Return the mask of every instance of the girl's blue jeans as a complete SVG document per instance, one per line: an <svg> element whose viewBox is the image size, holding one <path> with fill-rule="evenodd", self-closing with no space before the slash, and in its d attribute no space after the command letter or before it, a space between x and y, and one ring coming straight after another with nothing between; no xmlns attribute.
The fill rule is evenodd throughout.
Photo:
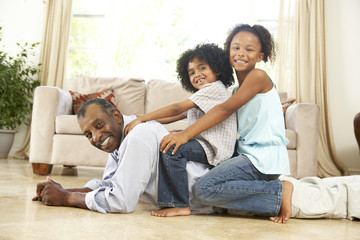
<svg viewBox="0 0 360 240"><path fill-rule="evenodd" d="M186 171L186 167L187 161L193 161L208 164L206 154L203 148L197 140L192 139L185 144L180 146L176 153L173 156L172 153L174 146L169 149L166 153L161 153L160 157L159 166L158 198L158 207L177 207L181 208L189 206L189 197L188 176Z"/></svg>
<svg viewBox="0 0 360 240"><path fill-rule="evenodd" d="M194 196L201 204L236 210L249 213L266 216L276 216L280 211L282 195L282 183L278 179L279 175L270 175L264 174L257 170L248 158L244 155L239 155L223 162L212 169L198 180L193 187Z"/></svg>

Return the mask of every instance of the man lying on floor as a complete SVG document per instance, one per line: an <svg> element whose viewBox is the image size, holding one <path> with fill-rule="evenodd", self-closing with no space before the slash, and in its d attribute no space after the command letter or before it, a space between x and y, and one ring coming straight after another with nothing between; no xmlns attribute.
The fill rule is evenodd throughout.
<svg viewBox="0 0 360 240"><path fill-rule="evenodd" d="M133 212L140 198L156 206L158 193L157 184L159 150L160 140L169 133L162 125L154 121L139 124L124 139L123 134L125 126L137 117L133 116L124 116L108 102L102 99L93 99L84 104L78 113L78 118L81 129L92 145L109 153L109 157L102 180L91 180L82 188L65 189L59 184L49 179L37 185L36 197L32 199L36 201L42 201L45 205L58 206L79 207L104 213L108 212L127 213ZM315 177L308 177L299 180L281 175L281 179L290 181L295 185L292 197L292 217L299 218L345 218L349 219L360 218L360 176L335 177L322 179ZM192 197L191 189L196 180L209 170L203 165L195 162L188 162L187 167L189 182L190 202L192 214L209 214L214 213L213 208L198 205ZM249 214L228 209L228 214L243 215Z"/></svg>
<svg viewBox="0 0 360 240"><path fill-rule="evenodd" d="M294 187L292 198L292 211L291 218L324 218L347 219L351 220L360 219L360 175L354 175L352 176L347 176L323 178L313 177L306 177L301 179L297 179L286 176L280 176L279 179L289 181L293 183ZM230 215L253 216L253 214L234 210L226 210Z"/></svg>
<svg viewBox="0 0 360 240"><path fill-rule="evenodd" d="M292 213L291 217L296 218L340 218L352 220L355 218L360 220L360 175L352 175L354 176L331 177L327 178L307 177L300 179L296 179L284 176L279 177L282 180L286 180L292 182L294 186L294 190L292 198Z"/></svg>
<svg viewBox="0 0 360 240"><path fill-rule="evenodd" d="M158 164L160 140L169 133L159 122L151 121L137 125L124 139L124 129L126 125L136 118L135 116L126 116L121 114L119 110L115 108L105 100L101 99L93 99L83 104L77 115L80 127L85 135L89 140L91 144L99 149L109 153L108 161L103 176L102 180L95 179L88 182L85 187L79 188L64 189L61 185L48 178L48 181L37 184L36 196L32 201L41 201L45 204L51 206L59 206L78 207L106 213L108 212L129 213L134 211L139 199L149 202L156 206L158 193L157 186ZM190 161L187 165L188 179L189 177L190 202L192 213L212 213L212 207L208 207L196 205L192 199L191 188L197 179L209 170L204 165Z"/></svg>

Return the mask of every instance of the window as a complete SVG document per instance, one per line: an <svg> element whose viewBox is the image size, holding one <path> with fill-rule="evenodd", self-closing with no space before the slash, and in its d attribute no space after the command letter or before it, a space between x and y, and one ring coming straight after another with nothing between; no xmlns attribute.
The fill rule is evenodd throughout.
<svg viewBox="0 0 360 240"><path fill-rule="evenodd" d="M279 0L274 1L260 0L225 0L214 2L202 0L134 0L130 1L120 0L73 0L73 16L67 72L68 77L75 77L80 75L99 76L117 76L140 77L146 80L155 78L169 80L176 80L176 60L181 53L199 43L206 42L213 42L222 47L229 29L239 23L260 24L268 28L272 33L276 34ZM263 64L262 68L272 69Z"/></svg>

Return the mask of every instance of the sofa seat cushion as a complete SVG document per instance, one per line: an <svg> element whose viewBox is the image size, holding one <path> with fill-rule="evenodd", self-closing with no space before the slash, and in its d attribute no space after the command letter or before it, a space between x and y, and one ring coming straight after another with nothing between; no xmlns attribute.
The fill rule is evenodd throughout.
<svg viewBox="0 0 360 240"><path fill-rule="evenodd" d="M60 134L56 134L53 139L54 143L52 151L52 155L51 164L58 164L73 165L86 166L103 167L107 164L108 153L100 150L92 146L86 137L82 135L74 135Z"/></svg>

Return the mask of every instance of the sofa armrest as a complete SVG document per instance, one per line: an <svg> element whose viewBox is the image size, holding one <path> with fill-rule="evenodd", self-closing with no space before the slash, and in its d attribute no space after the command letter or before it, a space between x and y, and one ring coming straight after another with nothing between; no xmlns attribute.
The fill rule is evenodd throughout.
<svg viewBox="0 0 360 240"><path fill-rule="evenodd" d="M298 103L290 106L287 110L285 114L285 120L286 128L290 129L295 131L297 136L296 158L297 158L296 174L295 178L300 178L310 176L317 176L318 164L317 155L318 153L319 135L320 110L318 105L314 104L304 103Z"/></svg>
<svg viewBox="0 0 360 240"><path fill-rule="evenodd" d="M53 142L53 136L55 133L55 119L57 115L67 115L72 113L72 99L70 93L59 88L47 86L38 86L34 92L34 96L31 127L30 148L30 153L29 160L33 163L42 163L51 164L51 158Z"/></svg>

